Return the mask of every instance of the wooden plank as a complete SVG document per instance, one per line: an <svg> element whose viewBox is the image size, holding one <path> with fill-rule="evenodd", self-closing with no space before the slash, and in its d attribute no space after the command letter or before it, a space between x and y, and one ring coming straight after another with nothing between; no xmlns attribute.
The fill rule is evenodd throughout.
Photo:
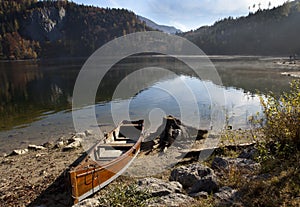
<svg viewBox="0 0 300 207"><path fill-rule="evenodd" d="M119 150L106 150L100 153L100 157L98 158L104 157L104 158L108 157L112 157L116 158L122 155L123 153L123 151Z"/></svg>
<svg viewBox="0 0 300 207"><path fill-rule="evenodd" d="M107 144L102 144L98 145L98 147L102 147L106 148L110 147L117 148L123 148L121 147L128 148L133 147L135 143L105 143Z"/></svg>

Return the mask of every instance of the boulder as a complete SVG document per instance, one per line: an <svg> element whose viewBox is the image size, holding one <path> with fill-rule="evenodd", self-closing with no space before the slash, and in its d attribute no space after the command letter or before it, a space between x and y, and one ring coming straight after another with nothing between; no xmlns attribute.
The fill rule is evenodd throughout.
<svg viewBox="0 0 300 207"><path fill-rule="evenodd" d="M167 206L172 207L176 207L188 205L188 204L193 202L195 200L192 198L184 194L178 193L173 193L160 197L156 197L149 200L146 204L146 206L153 207L163 207Z"/></svg>
<svg viewBox="0 0 300 207"><path fill-rule="evenodd" d="M171 182L172 181L176 181L180 182L183 186L184 190L185 188L189 194L193 194L202 191L208 192L208 193L212 192L216 192L218 189L218 185L216 176L211 168L208 167L201 164L190 164L192 165L185 166L181 166L172 170L170 177Z"/></svg>
<svg viewBox="0 0 300 207"><path fill-rule="evenodd" d="M257 152L257 150L255 148L251 147L249 148L244 149L238 157L238 158L251 159L253 160Z"/></svg>
<svg viewBox="0 0 300 207"><path fill-rule="evenodd" d="M219 192L218 192L214 194L214 197L219 207L220 206L232 206L232 205L235 201L237 197L237 190L231 188L227 186L225 186L221 188L220 187Z"/></svg>
<svg viewBox="0 0 300 207"><path fill-rule="evenodd" d="M207 192L203 191L200 192L191 194L189 195L194 198L198 198L207 199L209 195Z"/></svg>
<svg viewBox="0 0 300 207"><path fill-rule="evenodd" d="M241 158L237 158L219 157L215 157L212 163L212 168L216 170L222 170L220 171L226 170L226 171L230 169L230 167L235 167L239 169L245 170L252 171L258 170L260 168L260 164L250 159Z"/></svg>
<svg viewBox="0 0 300 207"><path fill-rule="evenodd" d="M40 150L45 150L46 148L42 146L34 145L28 145L28 149L31 150L37 150L35 151Z"/></svg>
<svg viewBox="0 0 300 207"><path fill-rule="evenodd" d="M167 182L163 180L155 178L144 178L138 181L138 185L141 190L147 189L154 197L159 196L159 197L167 195L173 193L181 193L182 191L182 185L178 182L174 181L170 182Z"/></svg>
<svg viewBox="0 0 300 207"><path fill-rule="evenodd" d="M20 155L28 153L28 149L20 149L18 150L13 150L11 154L9 155Z"/></svg>
<svg viewBox="0 0 300 207"><path fill-rule="evenodd" d="M89 198L91 199L86 199L72 206L73 207L90 207L99 206L100 204L100 203L99 199L95 198Z"/></svg>

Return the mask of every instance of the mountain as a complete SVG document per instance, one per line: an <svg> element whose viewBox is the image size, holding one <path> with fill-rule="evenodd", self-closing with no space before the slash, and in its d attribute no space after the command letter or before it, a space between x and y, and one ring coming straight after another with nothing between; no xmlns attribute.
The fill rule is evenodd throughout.
<svg viewBox="0 0 300 207"><path fill-rule="evenodd" d="M145 22L146 25L154 29L167 33L171 34L182 33L182 31L181 30L176 28L172 26L161 25L157 24L154 22L146 18L141 16L137 16L137 17L141 22Z"/></svg>
<svg viewBox="0 0 300 207"><path fill-rule="evenodd" d="M290 2L288 1L281 6L270 10L260 10L255 13L251 13L246 17L241 17L236 19L229 17L217 22L211 26L205 26L193 31L182 34L182 36L193 42L201 48L206 54L243 55L285 55L300 54L300 43L299 39L300 29L300 0Z"/></svg>
<svg viewBox="0 0 300 207"><path fill-rule="evenodd" d="M140 21L133 12L123 9L106 9L97 7L80 5L65 0L55 1L19 0L0 0L0 59L18 59L60 57L88 56L99 47L109 41L117 37L127 34L142 31L153 30Z"/></svg>

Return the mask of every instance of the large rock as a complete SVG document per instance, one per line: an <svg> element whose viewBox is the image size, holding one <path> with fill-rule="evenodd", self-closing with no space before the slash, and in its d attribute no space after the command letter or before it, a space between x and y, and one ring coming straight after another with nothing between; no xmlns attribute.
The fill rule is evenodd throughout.
<svg viewBox="0 0 300 207"><path fill-rule="evenodd" d="M194 201L194 199L184 194L178 193L173 193L168 195L160 197L156 197L148 200L148 202L146 202L146 206L153 207L167 207L165 206L172 207L177 207L185 205L185 206Z"/></svg>
<svg viewBox="0 0 300 207"><path fill-rule="evenodd" d="M225 186L221 188L220 187L219 192L218 192L214 194L214 197L219 207L220 206L232 206L232 205L235 201L237 197L237 190L231 188L226 186Z"/></svg>
<svg viewBox="0 0 300 207"><path fill-rule="evenodd" d="M100 202L99 199L95 198L89 198L91 199L86 199L72 206L73 207L91 207L100 206Z"/></svg>
<svg viewBox="0 0 300 207"><path fill-rule="evenodd" d="M201 164L190 164L192 165L185 166L181 166L173 170L172 170L170 178L171 181L176 181L180 182L183 186L183 188L187 190L188 193L193 194L202 191L209 192L215 192L218 190L218 186L217 179L212 169L208 167Z"/></svg>
<svg viewBox="0 0 300 207"><path fill-rule="evenodd" d="M260 164L250 159L240 158L233 158L221 157L217 157L213 160L212 164L212 168L216 170L223 171L228 171L231 167L235 167L242 170L254 171L259 169L260 168Z"/></svg>
<svg viewBox="0 0 300 207"><path fill-rule="evenodd" d="M182 190L182 185L178 182L175 181L167 182L163 180L155 178L144 178L140 180L139 179L138 184L140 190L144 190L146 189L151 193L153 197L152 198L147 200L146 202L146 206L158 207L161 206L182 206L182 204L186 204L193 201L193 198L190 197L184 194L182 194L183 188Z"/></svg>
<svg viewBox="0 0 300 207"><path fill-rule="evenodd" d="M257 154L257 150L255 148L251 147L244 149L240 154L238 157L238 158L251 159L253 160L256 154Z"/></svg>
<svg viewBox="0 0 300 207"><path fill-rule="evenodd" d="M200 199L198 198L207 199L209 195L207 192L203 191L199 192L195 193L189 195L194 198L197 198Z"/></svg>
<svg viewBox="0 0 300 207"><path fill-rule="evenodd" d="M173 181L171 182L167 182L163 180L155 178L144 178L138 181L138 185L141 190L143 190L147 189L154 197L159 196L159 197L167 195L174 193L181 193L182 191L182 185L178 182Z"/></svg>

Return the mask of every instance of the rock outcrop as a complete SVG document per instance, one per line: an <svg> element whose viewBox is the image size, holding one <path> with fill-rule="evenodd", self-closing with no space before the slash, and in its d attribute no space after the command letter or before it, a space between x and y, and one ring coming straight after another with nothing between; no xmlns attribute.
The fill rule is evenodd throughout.
<svg viewBox="0 0 300 207"><path fill-rule="evenodd" d="M167 207L165 206L174 207L179 207L184 205L188 205L190 203L194 201L194 199L184 194L177 193L173 193L165 196L160 197L156 197L152 199L147 202L147 206L152 207Z"/></svg>
<svg viewBox="0 0 300 207"><path fill-rule="evenodd" d="M210 168L201 164L190 164L192 165L185 166L181 166L177 168L176 168L171 172L170 179L172 181L177 181L182 184L184 189L190 194L194 194L198 192L204 191L209 193L218 191L218 182L213 170Z"/></svg>
<svg viewBox="0 0 300 207"><path fill-rule="evenodd" d="M260 164L250 159L240 158L235 158L219 157L215 157L212 163L212 168L216 170L217 171L227 171L232 167L238 168L238 169L251 172L258 170L260 168Z"/></svg>
<svg viewBox="0 0 300 207"><path fill-rule="evenodd" d="M51 41L56 41L62 38L63 35L62 30L63 26L64 28L64 19L66 15L66 11L63 7L57 8L53 6L51 7L45 7L38 10L34 10L28 18L24 20L24 25L25 25L21 31L21 34L32 39L40 42Z"/></svg>
<svg viewBox="0 0 300 207"><path fill-rule="evenodd" d="M182 185L178 182L174 181L170 182L167 182L163 180L155 178L150 178L152 177L148 178L145 178L138 181L138 185L141 190L146 189L155 197L160 196L165 196L174 193L182 193L183 187L182 189Z"/></svg>
<svg viewBox="0 0 300 207"><path fill-rule="evenodd" d="M186 204L193 201L193 200L194 199L187 195L183 194L183 190L182 185L178 182L174 181L168 182L160 179L154 178L145 178L138 181L138 185L141 190L143 190L147 189L152 196L152 198L146 201L146 205L149 206L155 207L164 206L182 206L182 204Z"/></svg>
<svg viewBox="0 0 300 207"><path fill-rule="evenodd" d="M231 188L227 186L223 186L225 187L220 188L218 192L214 194L214 196L215 200L219 207L220 206L232 206L232 205L235 201L237 197L237 190Z"/></svg>

